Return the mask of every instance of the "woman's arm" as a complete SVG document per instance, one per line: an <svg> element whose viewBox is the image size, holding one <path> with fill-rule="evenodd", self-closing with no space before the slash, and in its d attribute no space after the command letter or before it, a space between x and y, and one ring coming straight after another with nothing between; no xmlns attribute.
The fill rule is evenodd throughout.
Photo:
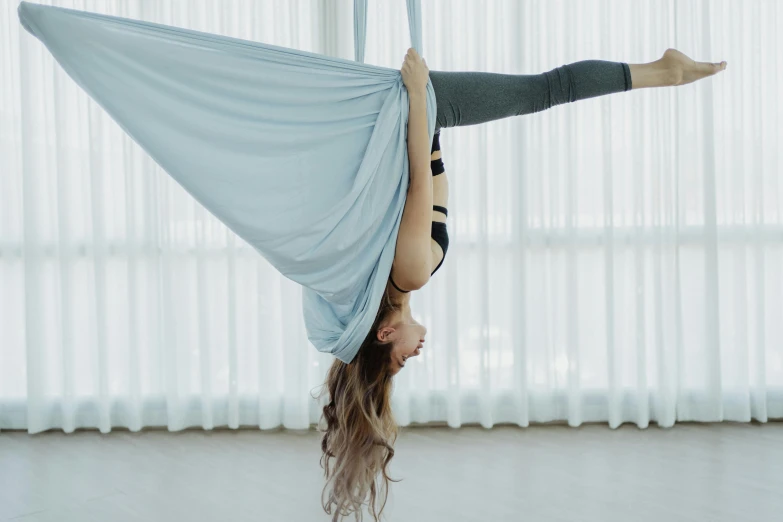
<svg viewBox="0 0 783 522"><path fill-rule="evenodd" d="M427 121L426 90L409 91L408 149L410 177L407 197L397 240L391 275L397 285L406 290L417 290L429 282L432 260L431 231L433 191L430 164L430 145L428 136Z"/></svg>

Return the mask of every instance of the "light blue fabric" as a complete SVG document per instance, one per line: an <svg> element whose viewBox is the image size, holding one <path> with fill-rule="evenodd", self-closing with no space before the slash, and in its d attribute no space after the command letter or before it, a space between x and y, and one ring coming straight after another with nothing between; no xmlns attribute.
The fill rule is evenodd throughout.
<svg viewBox="0 0 783 522"><path fill-rule="evenodd" d="M374 322L390 271L409 183L407 144L408 96L399 70L363 64L366 0L355 0L356 62L293 49L112 16L22 2L17 9L22 26L42 42L68 74L187 192L271 263L284 276L302 285L302 306L308 338L319 351L330 353L345 363L351 362ZM421 54L420 0L407 0L412 46ZM427 86L428 131L431 141L436 123L436 99L430 81Z"/></svg>

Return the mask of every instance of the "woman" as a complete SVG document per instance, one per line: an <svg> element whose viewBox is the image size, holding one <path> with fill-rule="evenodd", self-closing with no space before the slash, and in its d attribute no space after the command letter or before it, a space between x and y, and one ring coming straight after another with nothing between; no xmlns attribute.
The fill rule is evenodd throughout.
<svg viewBox="0 0 783 522"><path fill-rule="evenodd" d="M439 130L444 127L473 125L508 117L538 112L563 103L639 88L684 85L724 70L727 63L696 63L678 50L668 49L658 61L643 64L590 60L568 64L538 75L513 75L479 72L446 72L430 71L414 49L409 49L400 71L409 95L408 147L410 167L410 183L389 281L373 326L354 359L348 365L336 359L329 370L325 384L332 401L322 409L327 426L323 436L321 463L327 478L324 494L332 487L322 505L328 514L335 505L334 521L355 511L361 516L361 506L369 493L369 506L376 521L384 508L390 480L386 468L393 455L397 429L390 406L392 379L411 358L419 355L428 330L413 318L409 304L411 291L420 289L441 266L448 248L448 236L446 230L448 183L440 153ZM425 91L428 79L432 80L437 102L437 122L429 159ZM376 478L382 474L383 500L380 512L375 512ZM330 458L335 458L334 468L330 470Z"/></svg>

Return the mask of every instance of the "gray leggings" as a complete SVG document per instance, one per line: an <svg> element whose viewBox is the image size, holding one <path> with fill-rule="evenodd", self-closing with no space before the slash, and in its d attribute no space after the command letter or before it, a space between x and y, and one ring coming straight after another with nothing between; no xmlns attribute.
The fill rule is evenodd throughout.
<svg viewBox="0 0 783 522"><path fill-rule="evenodd" d="M469 126L509 117L538 112L560 104L607 94L631 90L631 73L627 63L598 60L585 60L561 66L547 72L531 75L518 75L483 72L460 72L430 71L429 75L432 82L437 102L436 134L444 127Z"/></svg>

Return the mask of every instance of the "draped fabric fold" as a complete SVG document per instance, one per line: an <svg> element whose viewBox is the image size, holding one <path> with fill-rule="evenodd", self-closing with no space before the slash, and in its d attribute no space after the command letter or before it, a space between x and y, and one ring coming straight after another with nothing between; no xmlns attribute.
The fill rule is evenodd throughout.
<svg viewBox="0 0 783 522"><path fill-rule="evenodd" d="M408 96L399 70L363 64L367 0L355 0L356 61L153 23L62 8L21 2L17 10L23 27L41 41L64 69L141 147L199 203L258 252L284 276L302 285L302 306L308 337L317 349L350 363L372 326L391 268L409 180L407 145ZM420 0L407 0L412 46L421 52ZM431 81L426 85L429 139L434 134L436 105Z"/></svg>

